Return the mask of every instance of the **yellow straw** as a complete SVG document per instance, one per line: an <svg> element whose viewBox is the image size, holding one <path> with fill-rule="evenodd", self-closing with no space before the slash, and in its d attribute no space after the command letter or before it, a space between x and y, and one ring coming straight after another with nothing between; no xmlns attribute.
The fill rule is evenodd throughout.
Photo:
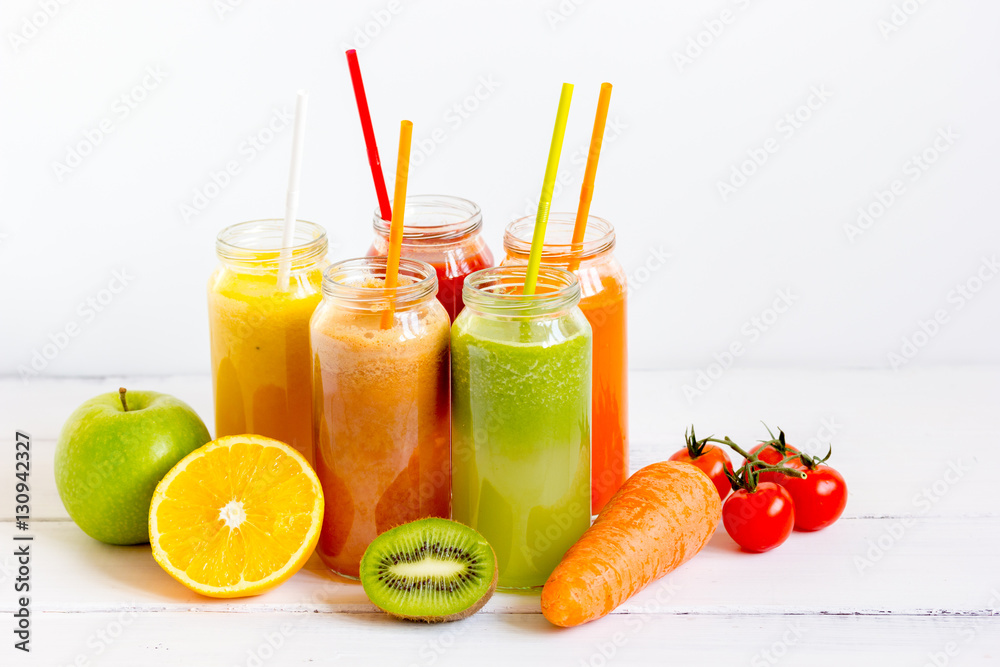
<svg viewBox="0 0 1000 667"><path fill-rule="evenodd" d="M594 188L599 157L602 145L612 90L612 84L605 82L601 86L597 110L589 150L572 239L574 253L578 251L584 240ZM579 265L579 258L574 257L570 263L569 270L576 270Z"/></svg>
<svg viewBox="0 0 1000 667"><path fill-rule="evenodd" d="M397 287L398 281L398 274L404 223L405 206L413 124L408 120L402 120L401 124L394 192L387 258L386 273L384 283L386 291ZM385 329L391 328L394 310L391 297L389 307L383 311L380 322L380 328Z"/></svg>
<svg viewBox="0 0 1000 667"><path fill-rule="evenodd" d="M562 88L541 194L536 217L533 239L527 267L523 295L534 295L538 273L540 266L546 226L548 220L556 177L563 143L573 89L573 84L563 83Z"/></svg>

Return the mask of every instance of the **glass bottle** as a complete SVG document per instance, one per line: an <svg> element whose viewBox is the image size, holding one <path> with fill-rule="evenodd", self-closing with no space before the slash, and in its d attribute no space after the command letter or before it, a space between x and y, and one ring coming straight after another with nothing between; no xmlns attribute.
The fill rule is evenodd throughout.
<svg viewBox="0 0 1000 667"><path fill-rule="evenodd" d="M313 222L297 221L293 246L284 251L290 263L288 286L281 290L278 273L282 251L283 219L267 219L239 223L226 228L217 236L216 249L220 262L208 283L208 300L215 411L215 437L252 433L270 437L290 445L312 462L311 361L308 323L320 299L320 288L327 250L327 238L324 229Z"/></svg>
<svg viewBox="0 0 1000 667"><path fill-rule="evenodd" d="M407 197L401 256L430 263L436 269L438 278L438 297L453 322L463 307L462 288L466 276L474 271L494 266L493 256L481 235L482 217L479 206L469 200L445 195L416 195ZM387 254L390 222L382 219L376 209L373 219L375 238L367 254L371 256L383 256Z"/></svg>
<svg viewBox="0 0 1000 667"><path fill-rule="evenodd" d="M375 536L394 526L428 516L449 518L451 493L449 371L449 317L436 298L437 280L435 269L424 262L400 259L398 288L384 288L386 258L372 257L336 262L324 273L323 300L311 320L316 468L326 499L324 522L317 550L325 564L340 575L357 578L362 555ZM383 321L383 313L391 307L392 315Z"/></svg>
<svg viewBox="0 0 1000 667"><path fill-rule="evenodd" d="M626 480L629 474L628 441L627 284L625 271L614 255L615 231L610 222L590 215L583 242L575 246L571 243L576 214L550 213L542 256L542 265L572 270L579 280L581 292L580 307L590 323L593 333L593 358L592 513L596 515ZM505 265L527 264L534 227L534 217L518 219L507 226L504 237Z"/></svg>
<svg viewBox="0 0 1000 667"><path fill-rule="evenodd" d="M542 585L568 549L590 525L591 365L591 328L578 306L581 285L571 272L543 266L539 272L536 295L520 295L525 275L525 266L507 266L483 270L468 276L464 289L465 308L452 327L453 518L479 530L493 546L498 558L500 587L525 589Z"/></svg>

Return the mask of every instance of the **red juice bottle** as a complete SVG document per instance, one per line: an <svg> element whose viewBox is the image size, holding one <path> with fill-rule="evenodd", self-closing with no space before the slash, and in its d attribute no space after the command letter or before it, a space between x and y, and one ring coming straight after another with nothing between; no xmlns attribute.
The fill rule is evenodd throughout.
<svg viewBox="0 0 1000 667"><path fill-rule="evenodd" d="M453 321L463 309L462 291L466 276L478 270L493 267L493 256L481 235L482 215L479 206L469 200L445 195L415 195L407 197L401 256L428 263L436 269L438 280L438 298ZM374 240L367 256L383 256L387 254L390 222L381 218L377 209L373 215Z"/></svg>

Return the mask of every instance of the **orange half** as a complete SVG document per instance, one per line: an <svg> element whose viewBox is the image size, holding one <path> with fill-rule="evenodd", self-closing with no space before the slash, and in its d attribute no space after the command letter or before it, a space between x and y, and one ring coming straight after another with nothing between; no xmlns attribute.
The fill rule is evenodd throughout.
<svg viewBox="0 0 1000 667"><path fill-rule="evenodd" d="M179 582L202 595L224 598L258 595L286 580L303 566L316 546L322 524L324 504L320 482L305 458L289 445L256 434L221 437L192 452L175 465L156 487L150 507L149 530L153 556L159 565Z"/></svg>

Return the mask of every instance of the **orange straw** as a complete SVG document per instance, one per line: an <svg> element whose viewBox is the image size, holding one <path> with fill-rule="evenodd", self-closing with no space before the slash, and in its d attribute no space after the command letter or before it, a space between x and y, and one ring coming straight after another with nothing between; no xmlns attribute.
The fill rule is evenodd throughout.
<svg viewBox="0 0 1000 667"><path fill-rule="evenodd" d="M387 292L397 287L398 281L398 274L404 223L405 206L413 124L408 120L402 120L401 124L394 192L387 258L386 273L384 283ZM387 329L392 326L394 310L391 297L389 307L383 311L380 322L381 329Z"/></svg>
<svg viewBox="0 0 1000 667"><path fill-rule="evenodd" d="M584 240L594 188L599 157L602 145L612 90L612 84L605 82L601 86L598 104L584 176L572 239L574 253L580 250L580 246ZM577 270L580 262L579 258L574 257L570 263L569 271Z"/></svg>

